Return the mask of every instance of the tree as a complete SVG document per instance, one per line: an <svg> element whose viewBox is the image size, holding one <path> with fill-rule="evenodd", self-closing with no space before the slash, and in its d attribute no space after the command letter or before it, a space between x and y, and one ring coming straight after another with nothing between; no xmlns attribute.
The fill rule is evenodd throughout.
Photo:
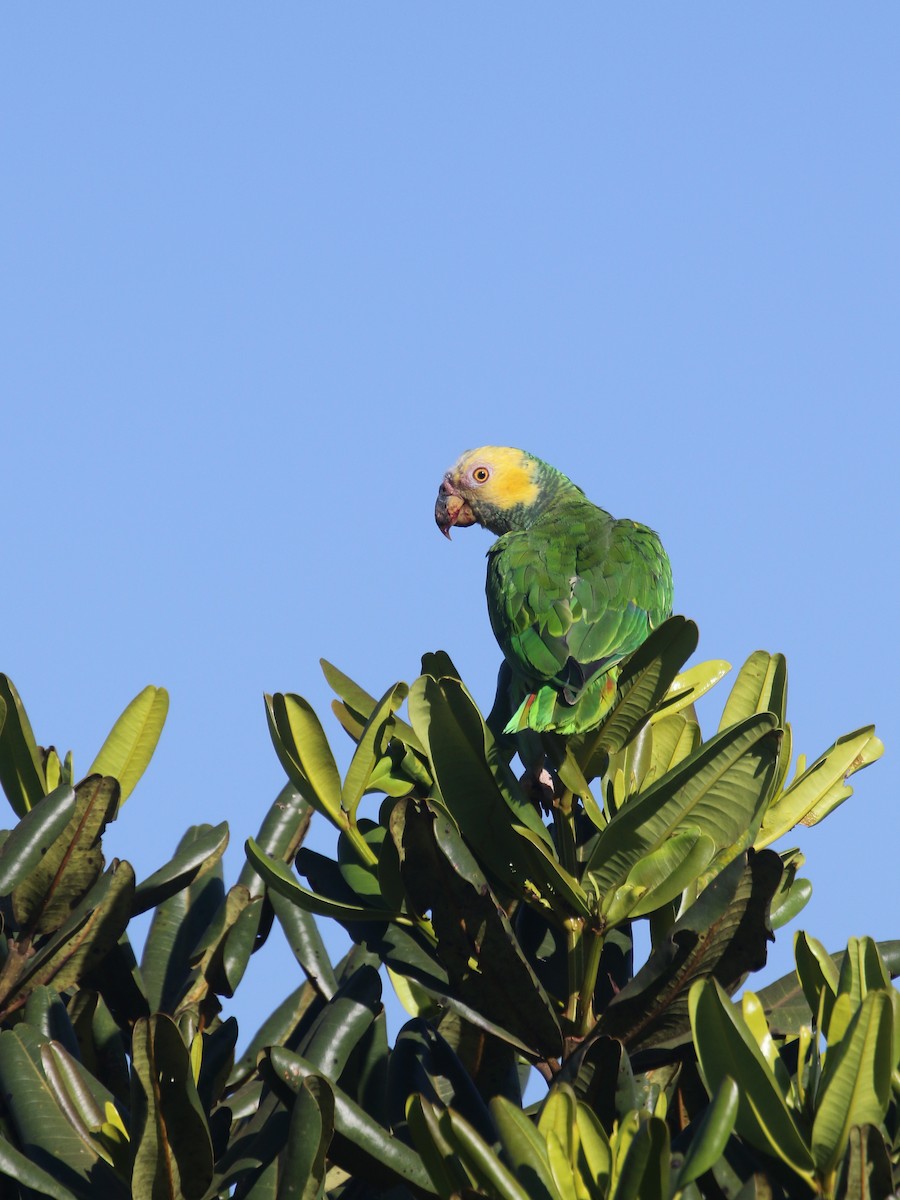
<svg viewBox="0 0 900 1200"><path fill-rule="evenodd" d="M748 974L764 965L772 933L793 920L811 895L800 851L772 849L796 824L818 822L852 793L846 778L882 753L871 727L846 736L792 776L784 658L757 651L738 672L716 732L704 741L692 704L728 670L720 661L682 669L697 645L696 627L676 616L655 632L622 671L615 706L598 729L578 736L501 735L498 714L483 718L446 654L428 654L413 685L395 684L378 700L326 663L337 718L357 746L343 779L316 713L296 694L266 697L270 732L289 780L248 849L248 862L226 893L220 861L229 834L225 826L190 828L171 861L138 886L126 861L102 865L101 834L149 761L165 717L165 693L147 688L118 720L86 778L75 784L70 760L37 746L13 684L3 678L0 782L20 819L0 848L6 955L0 975L0 1085L7 1104L0 1128L0 1170L20 1195L165 1197L482 1196L505 1200L756 1195L862 1197L892 1195L900 1145L897 1112L900 1005L889 978L900 960L900 944L855 940L838 956L804 933L795 935L797 974L732 1002ZM303 971L236 1061L237 1023L221 1009L277 920ZM384 967L411 1017L389 1047L381 1002ZM342 963L331 964L315 920L338 920L354 944ZM301 845L313 814L338 831L334 859ZM155 912L139 967L126 934L131 915ZM521 1085L534 1066L549 1084L545 1100L524 1109ZM542 813L529 781L544 760L553 766ZM649 928L649 952L637 964L634 933L640 921ZM515 754L529 767L521 784L511 766Z"/></svg>

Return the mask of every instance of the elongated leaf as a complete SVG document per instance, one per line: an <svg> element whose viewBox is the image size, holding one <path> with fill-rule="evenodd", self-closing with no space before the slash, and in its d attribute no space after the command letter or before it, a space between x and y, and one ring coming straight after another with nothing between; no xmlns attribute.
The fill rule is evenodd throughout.
<svg viewBox="0 0 900 1200"><path fill-rule="evenodd" d="M767 921L768 907L783 870L778 856L772 851L740 857L730 864L704 891L653 950L645 965L619 990L598 1022L594 1036L608 1036L621 1040L631 1052L679 1039L689 1028L688 993L696 979L713 977L727 990L733 990L747 973L765 966L767 942L771 936Z"/></svg>
<svg viewBox="0 0 900 1200"><path fill-rule="evenodd" d="M120 803L124 802L131 793L148 765L156 748L167 716L169 700L166 689L148 685L128 705L115 723L87 774L114 777L120 786Z"/></svg>
<svg viewBox="0 0 900 1200"><path fill-rule="evenodd" d="M738 1084L729 1076L725 1076L721 1081L691 1140L677 1177L676 1188L682 1189L710 1169L721 1156L734 1127L738 1109L739 1097Z"/></svg>
<svg viewBox="0 0 900 1200"><path fill-rule="evenodd" d="M640 786L647 787L671 770L697 750L702 740L698 723L691 714L680 712L654 721L651 726L652 736L651 754L647 772Z"/></svg>
<svg viewBox="0 0 900 1200"><path fill-rule="evenodd" d="M785 656L760 650L750 655L739 671L724 709L719 726L720 731L757 713L769 712L775 715L779 726L784 726L787 690L787 670Z"/></svg>
<svg viewBox="0 0 900 1200"><path fill-rule="evenodd" d="M593 920L594 913L587 895L576 878L568 873L559 863L544 839L537 837L531 830L521 826L514 826L515 831L526 841L533 852L541 860L539 869L534 876L542 878L544 897L565 919L572 913L586 920Z"/></svg>
<svg viewBox="0 0 900 1200"><path fill-rule="evenodd" d="M620 920L627 916L638 917L649 913L676 898L698 877L712 859L716 848L712 838L692 825L674 833L648 854L639 859L631 869L621 890L631 891L635 902L626 901L627 910L615 919ZM611 911L608 918L612 922L613 916Z"/></svg>
<svg viewBox="0 0 900 1200"><path fill-rule="evenodd" d="M465 837L479 846L479 855L496 877L517 890L524 888L527 868L535 865L531 855L525 860L522 844L512 830L513 820L547 841L550 837L531 804L525 799L506 765L498 759L492 737L471 697L457 681L423 675L412 686L409 699L410 718L420 740L426 744L443 801Z"/></svg>
<svg viewBox="0 0 900 1200"><path fill-rule="evenodd" d="M333 1087L335 1139L332 1143L331 1157L336 1162L371 1179L381 1179L394 1184L400 1182L421 1190L427 1194L436 1194L430 1178L419 1155L395 1138L337 1087ZM292 1093L297 1093L306 1078L320 1075L316 1068L301 1056L281 1047L273 1046L263 1055L276 1079Z"/></svg>
<svg viewBox="0 0 900 1200"><path fill-rule="evenodd" d="M836 1167L846 1148L851 1128L862 1125L879 1125L884 1118L891 1096L891 1073L895 1065L892 1044L893 1013L889 995L883 990L868 994L854 1014L838 1047L830 1046L826 1054L824 1071L817 1095L817 1104L812 1133L812 1152L820 1175L826 1177Z"/></svg>
<svg viewBox="0 0 900 1200"><path fill-rule="evenodd" d="M778 738L773 715L760 714L719 734L647 790L627 803L613 818L597 838L585 872L599 893L605 894L622 885L636 862L663 844L666 839L681 828L692 826L711 837L717 848L728 849L757 825L763 811L777 760Z"/></svg>
<svg viewBox="0 0 900 1200"><path fill-rule="evenodd" d="M52 844L69 823L76 801L76 791L67 785L60 785L36 803L19 822L0 848L0 895L5 895L26 878L44 857Z"/></svg>
<svg viewBox="0 0 900 1200"><path fill-rule="evenodd" d="M52 1200L72 1200L73 1194L78 1195L51 1173L40 1166L28 1155L20 1151L4 1138L0 1136L0 1175L34 1191L37 1195L48 1197Z"/></svg>
<svg viewBox="0 0 900 1200"><path fill-rule="evenodd" d="M342 787L341 802L345 811L354 816L365 791L369 786L375 766L384 756L393 726L393 715L406 697L408 690L406 685L398 683L388 690L373 710L363 730Z"/></svg>
<svg viewBox="0 0 900 1200"><path fill-rule="evenodd" d="M265 697L267 715L271 737L280 761L293 784L313 806L340 829L346 825L341 806L341 780L331 749L317 716L306 700L296 694L276 694Z"/></svg>
<svg viewBox="0 0 900 1200"><path fill-rule="evenodd" d="M664 1121L654 1116L641 1123L628 1143L627 1149L619 1166L618 1177L614 1194L615 1200L669 1200L669 1138L668 1129Z"/></svg>
<svg viewBox="0 0 900 1200"><path fill-rule="evenodd" d="M792 972L759 990L758 998L763 1005L772 1031L782 1036L796 1037L803 1025L809 1025L815 1010L811 1010L796 972ZM900 941L885 941L877 943L879 953L893 978L900 974ZM829 955L834 971L835 987L844 953L841 951ZM809 935L798 934L798 939Z"/></svg>
<svg viewBox="0 0 900 1200"><path fill-rule="evenodd" d="M281 790L263 820L255 840L257 845L268 855L288 863L292 862L309 829L313 808L298 789L289 781ZM238 878L238 883L249 888L252 894L259 894L262 888L262 882L249 862L245 862Z"/></svg>
<svg viewBox="0 0 900 1200"><path fill-rule="evenodd" d="M134 872L129 863L113 860L108 870L82 899L69 918L28 960L18 978L10 1008L18 1007L35 987L51 984L61 993L96 967L116 944L127 926L134 892Z"/></svg>
<svg viewBox="0 0 900 1200"><path fill-rule="evenodd" d="M330 916L343 921L386 921L397 915L389 910L333 900L304 888L294 877L285 865L264 854L256 845L253 839L248 839L245 847L248 858L255 869L269 887L278 892L288 900L315 915Z"/></svg>
<svg viewBox="0 0 900 1200"><path fill-rule="evenodd" d="M493 1149L463 1117L451 1109L444 1114L446 1121L443 1129L475 1181L489 1195L505 1200L533 1200L515 1176L498 1157Z"/></svg>
<svg viewBox="0 0 900 1200"><path fill-rule="evenodd" d="M840 738L778 796L774 799L767 812L755 844L758 849L768 845L798 824L814 825L851 795L853 789L846 782L849 776L880 758L884 750L883 743L874 735L874 726L868 726Z"/></svg>
<svg viewBox="0 0 900 1200"><path fill-rule="evenodd" d="M297 1092L291 1117L281 1179L275 1200L321 1200L325 1195L326 1155L334 1132L335 1114L334 1092L328 1081L320 1076L309 1075L305 1078Z"/></svg>
<svg viewBox="0 0 900 1200"><path fill-rule="evenodd" d="M157 906L201 877L219 861L228 843L229 833L227 822L223 822L216 826L203 828L202 832L179 850L171 860L141 883L135 891L133 916Z"/></svg>
<svg viewBox="0 0 900 1200"><path fill-rule="evenodd" d="M400 802L391 813L391 832L400 849L401 873L412 908L419 914L431 913L431 921L437 940L437 954L448 973L451 993L526 1044L542 1056L560 1053L561 1035L554 1007L522 951L501 905L447 812L435 803Z"/></svg>
<svg viewBox="0 0 900 1200"><path fill-rule="evenodd" d="M224 886L222 878L221 853L217 848L209 857L201 874L189 886L178 891L156 907L141 959L141 968L147 1001L152 1012L174 1012L190 983L195 971L193 951L220 910L224 897ZM199 841L208 846L209 825L190 827L182 838L176 851L176 857L190 853L193 845Z"/></svg>
<svg viewBox="0 0 900 1200"><path fill-rule="evenodd" d="M19 925L35 934L50 932L64 922L99 877L103 867L103 858L100 840L107 823L114 818L118 805L119 787L114 779L91 775L77 785L75 805L66 828L51 844L39 862L14 890L12 896L14 914Z"/></svg>
<svg viewBox="0 0 900 1200"><path fill-rule="evenodd" d="M699 635L695 624L681 616L673 616L656 629L624 665L618 683L615 703L596 733L585 735L578 757L585 775L589 780L595 776L603 755L622 749L636 734L667 693L681 668L696 648Z"/></svg>
<svg viewBox="0 0 900 1200"><path fill-rule="evenodd" d="M377 703L376 699L339 670L324 659L320 659L320 664L327 681L334 691L345 702L347 707L358 719L361 728L365 725ZM412 750L423 753L424 748L411 726L396 716L394 726L395 735Z"/></svg>
<svg viewBox="0 0 900 1200"><path fill-rule="evenodd" d="M51 1041L40 1044L40 1055L44 1073L57 1101L69 1122L92 1152L96 1153L98 1149L91 1136L91 1130L99 1129L104 1119L104 1103L113 1101L112 1095L99 1087L96 1082L77 1060L60 1045Z"/></svg>
<svg viewBox="0 0 900 1200"><path fill-rule="evenodd" d="M345 980L314 1020L300 1048L301 1054L322 1074L335 1081L339 1079L351 1055L381 1010L381 980L374 967L364 963Z"/></svg>
<svg viewBox="0 0 900 1200"><path fill-rule="evenodd" d="M318 991L326 1000L336 992L337 984L332 966L318 926L312 914L272 888L269 898L292 953Z"/></svg>
<svg viewBox="0 0 900 1200"><path fill-rule="evenodd" d="M434 1188L443 1200L455 1200L471 1187L471 1180L442 1129L438 1116L440 1109L420 1093L412 1093L406 1104L407 1122L414 1146L420 1156L432 1182Z"/></svg>
<svg viewBox="0 0 900 1200"><path fill-rule="evenodd" d="M506 1162L519 1183L533 1200L558 1200L558 1194L550 1166L546 1143L530 1120L519 1107L511 1103L503 1097L495 1097L491 1102L491 1113L496 1123Z"/></svg>
<svg viewBox="0 0 900 1200"><path fill-rule="evenodd" d="M677 674L660 704L650 717L650 723L654 725L669 716L678 713L684 708L691 705L720 681L732 666L724 660L708 660Z"/></svg>
<svg viewBox="0 0 900 1200"><path fill-rule="evenodd" d="M75 1196L90 1196L92 1187L108 1188L105 1194L114 1197L121 1196L124 1190L95 1147L89 1146L68 1120L57 1102L39 1065L40 1059L36 1040L29 1048L27 1030L8 1030L0 1033L0 1093L4 1096L6 1112L15 1129L19 1143L34 1165L68 1187Z"/></svg>
<svg viewBox="0 0 900 1200"><path fill-rule="evenodd" d="M808 1148L757 1044L719 986L713 981L702 981L695 984L690 993L690 1012L693 1035L705 1083L712 1096L726 1077L740 1080L741 1088L736 1126L741 1135L759 1150L779 1157L801 1177L812 1185L814 1163Z"/></svg>
<svg viewBox="0 0 900 1200"><path fill-rule="evenodd" d="M213 1174L213 1157L209 1132L193 1079L188 1051L173 1021L162 1013L137 1022L133 1036L132 1112L134 1156L132 1191L136 1200L199 1200L210 1184Z"/></svg>
<svg viewBox="0 0 900 1200"><path fill-rule="evenodd" d="M871 1126L853 1127L849 1135L847 1152L840 1166L834 1194L837 1200L874 1200L894 1194L891 1164L889 1148L879 1129Z"/></svg>
<svg viewBox="0 0 900 1200"><path fill-rule="evenodd" d="M8 676L0 673L0 760L0 783L15 813L22 818L48 791L38 748L25 710L17 691Z"/></svg>

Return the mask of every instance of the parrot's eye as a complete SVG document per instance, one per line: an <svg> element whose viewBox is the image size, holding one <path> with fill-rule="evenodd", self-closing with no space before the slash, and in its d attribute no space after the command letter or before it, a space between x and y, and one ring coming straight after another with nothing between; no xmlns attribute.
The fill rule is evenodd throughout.
<svg viewBox="0 0 900 1200"><path fill-rule="evenodd" d="M485 483L488 479L490 475L488 468L483 466L478 466L473 470L472 475L474 482L481 484Z"/></svg>

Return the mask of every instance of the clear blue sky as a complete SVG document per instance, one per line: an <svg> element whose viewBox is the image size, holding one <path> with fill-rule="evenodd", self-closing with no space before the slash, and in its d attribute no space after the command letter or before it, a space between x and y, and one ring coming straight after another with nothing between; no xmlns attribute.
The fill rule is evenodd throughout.
<svg viewBox="0 0 900 1200"><path fill-rule="evenodd" d="M838 735L874 720L888 746L884 760L857 778L857 795L822 826L797 832L817 893L799 923L835 949L851 934L900 935L890 896L897 863L897 455L900 382L900 6L885 0L854 8L828 4L354 3L6 5L0 28L3 187L0 193L0 450L3 466L2 668L20 688L39 740L70 748L85 770L123 704L151 681L171 690L171 714L155 761L107 837L107 852L131 859L141 879L166 860L189 822L230 820L229 882L283 777L265 729L263 691L298 690L326 715L330 696L316 664L325 655L378 695L397 678L413 679L423 650L446 648L485 707L491 702L497 658L482 598L486 532L463 531L449 545L433 527L432 505L441 474L463 449L489 441L524 446L562 468L605 508L659 528L674 564L677 608L700 623L702 656L740 661L757 646L787 654L795 745L813 757ZM293 964L274 936L238 1010L244 1036L290 983ZM773 953L778 975L791 966L789 931ZM350 743L329 723L344 763ZM704 709L713 726L725 692Z"/></svg>

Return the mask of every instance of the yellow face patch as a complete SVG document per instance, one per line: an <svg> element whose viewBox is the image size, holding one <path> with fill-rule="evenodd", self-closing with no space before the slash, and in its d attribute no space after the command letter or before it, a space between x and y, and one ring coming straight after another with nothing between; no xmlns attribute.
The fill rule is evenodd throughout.
<svg viewBox="0 0 900 1200"><path fill-rule="evenodd" d="M453 483L463 492L501 509L509 509L521 504L527 507L535 501L540 489L534 478L537 461L520 450L508 447L486 446L464 453L450 473Z"/></svg>

